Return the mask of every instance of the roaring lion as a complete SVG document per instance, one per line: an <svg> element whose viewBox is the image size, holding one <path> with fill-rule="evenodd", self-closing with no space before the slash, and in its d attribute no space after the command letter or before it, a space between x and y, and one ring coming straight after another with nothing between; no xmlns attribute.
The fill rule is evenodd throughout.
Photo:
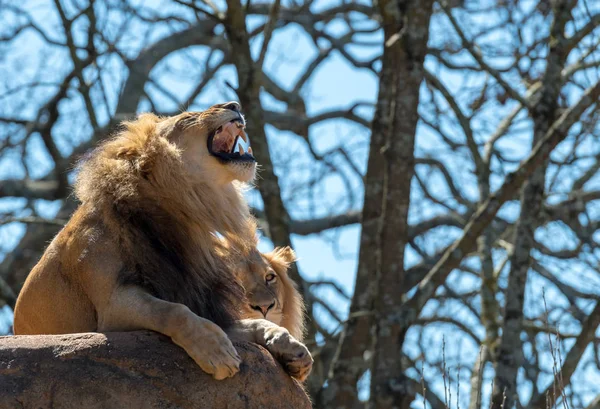
<svg viewBox="0 0 600 409"><path fill-rule="evenodd" d="M284 328L263 319L242 319L240 305L246 304L244 290L224 257L222 240L228 241L237 254L246 254L254 248L255 223L243 198L241 184L254 178L256 166L238 103L232 102L214 106L203 112L187 112L170 118L146 114L126 125L115 137L99 146L80 167L74 190L81 204L67 224L53 240L27 279L17 301L14 317L14 334L48 334L149 329L167 335L187 352L203 370L217 379L229 378L239 371L240 358L230 339L250 341L262 345L295 377L303 380L313 363L309 351Z"/></svg>

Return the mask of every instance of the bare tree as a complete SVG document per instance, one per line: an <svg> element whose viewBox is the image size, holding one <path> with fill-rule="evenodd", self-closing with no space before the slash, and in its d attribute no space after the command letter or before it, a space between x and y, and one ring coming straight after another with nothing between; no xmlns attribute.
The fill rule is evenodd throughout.
<svg viewBox="0 0 600 409"><path fill-rule="evenodd" d="M75 164L92 147L112 133L121 121L147 109L167 116L183 109L199 110L218 101L237 99L242 103L261 172L256 189L248 194L265 236L274 245L296 244L300 235L330 243L328 251L338 255L340 244L355 236L360 243L351 252L357 263L353 295L338 281L354 271L337 271L315 280L316 272L300 268L291 272L306 298L310 325L308 341L317 360L308 387L317 408L480 407L596 407L600 394L597 331L600 320L599 228L600 224L600 151L597 102L600 94L600 9L593 0L515 1L439 1L385 0L377 2L264 2L167 0L156 6L119 0L92 1L70 0L24 4L0 1L0 191L0 302L11 308L30 269L77 205L69 193ZM359 239L350 226L361 224ZM304 260L322 255L299 253Z"/></svg>

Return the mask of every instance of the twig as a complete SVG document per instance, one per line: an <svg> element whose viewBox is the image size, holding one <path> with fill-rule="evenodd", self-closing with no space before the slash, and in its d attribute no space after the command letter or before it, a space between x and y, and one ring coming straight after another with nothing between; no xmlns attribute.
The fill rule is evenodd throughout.
<svg viewBox="0 0 600 409"><path fill-rule="evenodd" d="M449 409L448 398L448 387L446 381L446 366L445 345L446 347L445 339L445 335L443 335L442 340L442 372L444 387L444 399L445 407Z"/></svg>
<svg viewBox="0 0 600 409"><path fill-rule="evenodd" d="M264 29L263 36L263 42L259 56L259 57L256 63L256 70L260 72L262 69L268 48L271 38L277 22L280 11L280 0L275 0L271 8L269 17Z"/></svg>
<svg viewBox="0 0 600 409"><path fill-rule="evenodd" d="M481 67L496 79L496 80L512 98L520 102L522 106L530 108L532 103L522 96L506 82L498 71L485 62L480 52L476 49L476 45L467 39L466 36L453 16L451 11L445 1L440 2L441 6L451 23L453 27L461 39L462 45L466 48Z"/></svg>

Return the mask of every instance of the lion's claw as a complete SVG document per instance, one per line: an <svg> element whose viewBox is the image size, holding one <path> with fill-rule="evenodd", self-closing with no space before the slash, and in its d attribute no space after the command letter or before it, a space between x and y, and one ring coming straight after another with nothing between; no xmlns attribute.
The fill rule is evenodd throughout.
<svg viewBox="0 0 600 409"><path fill-rule="evenodd" d="M276 331L273 330L267 342L267 348L271 353L284 367L290 376L294 377L300 381L304 381L310 373L313 363L313 359L309 351L306 346L291 336L288 331L280 327Z"/></svg>
<svg viewBox="0 0 600 409"><path fill-rule="evenodd" d="M290 362L286 365L286 370L289 374L291 376L299 381L304 382L310 373L311 371L313 362L312 357L308 356L307 359L298 360Z"/></svg>
<svg viewBox="0 0 600 409"><path fill-rule="evenodd" d="M173 339L175 343L183 347L191 358L200 366L202 370L211 375L217 380L225 379L233 376L238 373L240 369L241 359L226 333L219 326L205 320L197 323L192 329L191 333L186 333L185 338Z"/></svg>

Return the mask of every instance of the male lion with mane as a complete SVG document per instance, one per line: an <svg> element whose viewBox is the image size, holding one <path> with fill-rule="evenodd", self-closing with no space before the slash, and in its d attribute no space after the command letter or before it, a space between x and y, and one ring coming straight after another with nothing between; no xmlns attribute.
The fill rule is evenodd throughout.
<svg viewBox="0 0 600 409"><path fill-rule="evenodd" d="M148 329L167 335L187 352L203 370L217 379L229 378L239 371L240 358L230 339L250 341L263 346L282 363L290 375L303 380L311 369L312 361L309 351L284 328L263 319L243 319L240 306L246 303L243 288L228 264L223 239L236 254L249 254L255 246L255 223L242 196L240 184L254 179L256 167L238 102L214 105L204 112L188 112L165 118L147 114L124 124L125 128L113 138L99 146L81 166L75 186L75 192L81 204L67 224L52 241L26 281L17 301L14 318L14 334L56 334L82 332L122 331Z"/></svg>

